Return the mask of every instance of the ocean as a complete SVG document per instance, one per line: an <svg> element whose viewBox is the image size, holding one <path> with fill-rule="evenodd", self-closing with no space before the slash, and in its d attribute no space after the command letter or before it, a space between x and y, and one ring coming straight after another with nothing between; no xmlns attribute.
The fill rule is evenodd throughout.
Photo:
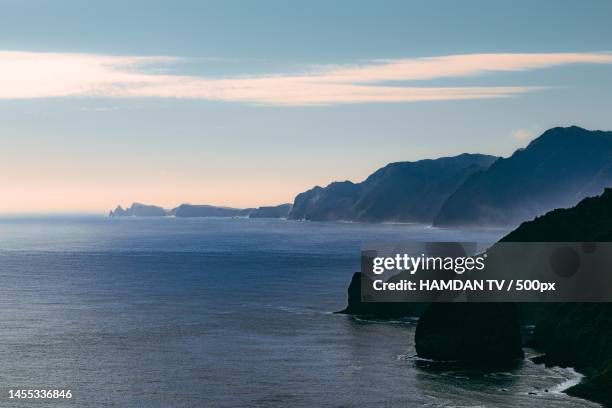
<svg viewBox="0 0 612 408"><path fill-rule="evenodd" d="M7 398L10 389L71 389L72 400L36 401L31 406L126 407L333 407L370 406L489 407L593 407L599 405L567 396L560 390L580 380L574 370L539 366L528 359L511 371L482 372L431 363L415 357L413 319L386 322L333 314L346 305L347 287L353 272L358 271L361 244L368 242L445 241L494 242L506 231L437 229L418 225L302 222L282 220L214 218L108 218L101 216L1 217L0 223L0 407L28 407L31 402ZM526 349L528 357L536 352Z"/></svg>

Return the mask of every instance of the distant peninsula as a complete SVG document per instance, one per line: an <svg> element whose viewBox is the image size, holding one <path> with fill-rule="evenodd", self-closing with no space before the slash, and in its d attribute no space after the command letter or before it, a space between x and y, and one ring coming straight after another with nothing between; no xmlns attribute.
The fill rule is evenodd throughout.
<svg viewBox="0 0 612 408"><path fill-rule="evenodd" d="M125 209L120 205L109 212L109 217L161 217L172 216L181 218L204 217L233 217L266 218L286 218L291 208L291 204L282 204L278 206L270 206L255 208L245 208L245 209L208 205L202 205L182 204L177 207L170 209L165 209L159 206L143 204L135 202L129 207Z"/></svg>
<svg viewBox="0 0 612 408"><path fill-rule="evenodd" d="M109 211L109 217L138 216L136 217L166 216L168 215L168 211L159 206L149 205L138 203L133 203L131 206L125 209L119 204L114 210Z"/></svg>
<svg viewBox="0 0 612 408"><path fill-rule="evenodd" d="M466 153L450 157L391 163L381 168L359 183L348 181L333 182L325 187L316 186L297 195L292 203L254 208L235 208L219 206L182 204L172 209L136 203L125 209L120 206L109 212L110 217L137 216L287 218L294 220L327 221L389 222L419 223L442 227L470 227L493 226L513 228L524 222L553 209L571 207L586 197L601 194L606 187L612 186L612 131L591 131L576 126L552 128L507 158L480 154Z"/></svg>

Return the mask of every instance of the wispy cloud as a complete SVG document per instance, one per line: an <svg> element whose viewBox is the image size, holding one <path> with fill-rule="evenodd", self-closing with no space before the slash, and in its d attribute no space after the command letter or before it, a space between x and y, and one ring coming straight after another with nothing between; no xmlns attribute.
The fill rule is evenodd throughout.
<svg viewBox="0 0 612 408"><path fill-rule="evenodd" d="M470 87L427 87L392 84L398 81L419 81L440 78L473 76L489 72L520 71L540 69L569 64L612 64L612 53L473 54L375 61L353 66L322 66L312 67L300 73L216 78L156 73L155 68L162 64L172 64L181 60L174 57L111 56L90 54L0 51L0 99L12 99L80 96L109 97L151 97L204 99L209 100L293 106L378 102L406 102L440 100L460 100L508 97L537 90L542 87L502 86Z"/></svg>
<svg viewBox="0 0 612 408"><path fill-rule="evenodd" d="M521 128L511 133L511 137L519 141L524 143L525 142L530 141L536 137L541 132L539 129L535 128L528 128L530 129Z"/></svg>

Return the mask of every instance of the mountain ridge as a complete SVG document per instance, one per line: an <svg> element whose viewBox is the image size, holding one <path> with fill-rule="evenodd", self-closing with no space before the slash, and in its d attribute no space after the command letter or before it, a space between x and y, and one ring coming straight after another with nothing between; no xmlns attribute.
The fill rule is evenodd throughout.
<svg viewBox="0 0 612 408"><path fill-rule="evenodd" d="M333 182L325 187L316 186L296 196L289 218L303 220L322 221L417 222L430 223L437 210L446 198L468 175L485 168L499 158L482 154L464 153L456 156L391 163L377 170L360 183L354 183L350 181Z"/></svg>
<svg viewBox="0 0 612 408"><path fill-rule="evenodd" d="M432 223L436 226L514 226L553 209L573 206L585 197L600 194L604 188L612 185L612 132L587 130L578 126L550 128L524 148L516 150L509 158L501 158L484 171L472 175L446 200Z"/></svg>

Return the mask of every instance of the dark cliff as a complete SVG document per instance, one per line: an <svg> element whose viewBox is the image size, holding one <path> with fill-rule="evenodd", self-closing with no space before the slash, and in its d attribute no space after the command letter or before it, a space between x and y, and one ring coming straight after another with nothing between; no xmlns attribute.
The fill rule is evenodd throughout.
<svg viewBox="0 0 612 408"><path fill-rule="evenodd" d="M386 221L431 223L443 203L470 175L488 168L498 157L478 154L463 154L458 156L412 162L404 162L392 163L378 170L361 183L353 183L349 181L331 183L326 188L316 187L296 196L289 218L319 221L342 220L373 222L382 222Z"/></svg>
<svg viewBox="0 0 612 408"><path fill-rule="evenodd" d="M566 128L554 128L547 131L524 148L517 151L510 157L498 160L486 170L472 175L445 201L434 221L434 225L442 226L459 225L495 225L514 226L553 209L573 206L585 197L600 194L606 186L612 186L612 132L590 131L575 126Z"/></svg>
<svg viewBox="0 0 612 408"><path fill-rule="evenodd" d="M530 345L544 351L545 355L538 360L549 365L572 366L587 374L587 378L581 383L569 389L568 394L591 399L612 406L612 303L567 303L547 306L543 317L536 325ZM585 199L573 208L555 210L522 225L501 240L505 241L537 242L542 241L575 242L612 242L612 189L606 189L602 195Z"/></svg>

